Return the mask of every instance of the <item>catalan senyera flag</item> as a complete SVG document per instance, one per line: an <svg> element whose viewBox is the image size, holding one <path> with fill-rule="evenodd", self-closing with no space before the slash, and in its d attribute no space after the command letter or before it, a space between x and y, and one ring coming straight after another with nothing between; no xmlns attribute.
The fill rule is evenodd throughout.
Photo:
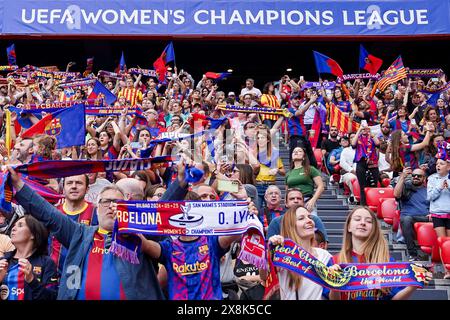
<svg viewBox="0 0 450 320"><path fill-rule="evenodd" d="M330 112L330 122L329 127L335 126L341 134L346 134L349 132L348 128L349 130L350 121L351 121L350 117L344 114L335 104L331 103L329 108ZM360 124L353 120L351 124L352 132L356 132L359 128Z"/></svg>
<svg viewBox="0 0 450 320"><path fill-rule="evenodd" d="M385 72L384 75L380 78L376 84L377 88L381 91L382 91L388 86L398 81L407 77L407 72L403 64L403 62L401 56L399 56L391 65Z"/></svg>

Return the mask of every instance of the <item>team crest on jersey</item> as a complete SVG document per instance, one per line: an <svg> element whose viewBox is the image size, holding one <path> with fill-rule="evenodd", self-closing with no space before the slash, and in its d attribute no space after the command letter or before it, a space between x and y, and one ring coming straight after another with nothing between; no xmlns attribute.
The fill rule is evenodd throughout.
<svg viewBox="0 0 450 320"><path fill-rule="evenodd" d="M9 290L8 286L3 284L3 285L0 286L0 299L3 300L7 300L7 299L9 295Z"/></svg>
<svg viewBox="0 0 450 320"><path fill-rule="evenodd" d="M46 125L45 130L44 130L46 134L55 136L60 134L62 127L60 121L60 119L56 118L54 119L52 119L50 123Z"/></svg>
<svg viewBox="0 0 450 320"><path fill-rule="evenodd" d="M33 269L33 273L37 275L40 275L42 272L42 267L38 266L34 266Z"/></svg>
<svg viewBox="0 0 450 320"><path fill-rule="evenodd" d="M207 244L204 245L199 247L199 254L203 255L207 255L209 252L209 248Z"/></svg>
<svg viewBox="0 0 450 320"><path fill-rule="evenodd" d="M80 223L85 225L89 226L90 224L89 220L80 220Z"/></svg>

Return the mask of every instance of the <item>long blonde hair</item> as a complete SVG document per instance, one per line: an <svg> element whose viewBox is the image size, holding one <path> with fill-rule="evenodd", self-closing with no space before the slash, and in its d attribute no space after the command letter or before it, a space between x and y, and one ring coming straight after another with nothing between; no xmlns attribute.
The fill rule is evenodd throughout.
<svg viewBox="0 0 450 320"><path fill-rule="evenodd" d="M298 234L296 224L297 218L296 213L297 209L301 208L305 210L309 213L307 209L299 205L295 205L297 206L290 207L282 217L280 234L285 238L291 239L291 240L300 245L303 241ZM292 272L288 272L289 282L289 287L296 290L300 288L302 280L302 277ZM313 246L314 236L310 240L310 248Z"/></svg>
<svg viewBox="0 0 450 320"><path fill-rule="evenodd" d="M382 233L379 222L376 215L366 206L356 206L348 215L345 223L344 230L343 244L339 256L339 263L353 263L352 256L353 246L352 239L352 235L348 230L349 225L353 215L358 209L363 209L369 212L373 220L371 232L363 245L363 255L366 263L380 263L389 262L390 258L388 246L387 242Z"/></svg>

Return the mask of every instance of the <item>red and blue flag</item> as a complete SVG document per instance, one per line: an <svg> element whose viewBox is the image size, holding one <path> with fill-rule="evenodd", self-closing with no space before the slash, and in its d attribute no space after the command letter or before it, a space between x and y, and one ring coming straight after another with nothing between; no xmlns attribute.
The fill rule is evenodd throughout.
<svg viewBox="0 0 450 320"><path fill-rule="evenodd" d="M342 69L336 61L318 52L314 51L313 50L316 66L317 71L320 75L320 73L329 73L334 75L338 77L342 77L343 75L343 71Z"/></svg>
<svg viewBox="0 0 450 320"><path fill-rule="evenodd" d="M153 64L153 66L158 75L158 79L161 83L165 80L165 76L167 71L167 67L166 67L171 61L175 61L175 55L174 51L173 44L171 41L166 47L161 55Z"/></svg>
<svg viewBox="0 0 450 320"><path fill-rule="evenodd" d="M100 82L97 80L92 91L88 97L88 99L98 99L102 98L109 105L113 104L117 99L117 97L110 91Z"/></svg>
<svg viewBox="0 0 450 320"><path fill-rule="evenodd" d="M368 53L368 51L362 46L364 45L360 45L360 49L359 64L360 68L366 70L371 74L376 74L381 67L384 61Z"/></svg>
<svg viewBox="0 0 450 320"><path fill-rule="evenodd" d="M67 147L84 145L85 141L85 106L82 104L77 104L72 107L48 114L22 134L22 138L30 138L38 134L46 134L54 136L57 140L57 147L58 149Z"/></svg>
<svg viewBox="0 0 450 320"><path fill-rule="evenodd" d="M12 46L7 47L6 52L7 50L8 64L11 65L16 65L16 59L15 44L10 45Z"/></svg>
<svg viewBox="0 0 450 320"><path fill-rule="evenodd" d="M208 78L219 81L224 79L230 76L232 74L228 72L217 73L213 72L206 72L205 75Z"/></svg>

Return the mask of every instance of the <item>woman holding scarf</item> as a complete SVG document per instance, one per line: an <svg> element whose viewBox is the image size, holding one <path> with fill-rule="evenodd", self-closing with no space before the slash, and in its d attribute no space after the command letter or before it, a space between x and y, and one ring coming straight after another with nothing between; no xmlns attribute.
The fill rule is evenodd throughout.
<svg viewBox="0 0 450 320"><path fill-rule="evenodd" d="M30 215L26 215L15 222L14 226L11 233L11 242L16 247L14 251L6 252L3 257L0 257L0 281L2 289L1 296L1 300L55 300L57 295L58 287L58 279L56 266L52 259L47 255L48 233L43 224Z"/></svg>
<svg viewBox="0 0 450 320"><path fill-rule="evenodd" d="M376 216L368 207L362 206L358 206L353 209L347 217L344 227L344 231L343 244L341 250L333 259L335 264L332 269L337 270L341 270L338 264L359 263L381 263L394 262L395 260L390 257L388 245ZM397 287L381 289L374 289L358 291L345 291L341 292L333 291L330 294L330 300L404 300L409 298L418 287L409 286L407 287ZM427 281L431 280L432 274L427 272L426 279Z"/></svg>
<svg viewBox="0 0 450 320"><path fill-rule="evenodd" d="M377 137L371 134L370 127L365 123L359 127L359 128L351 142L352 145L356 150L354 162L357 162L356 175L360 186L361 202L360 200L361 205L365 205L366 203L364 188L369 186L376 187L379 180L378 160L379 160L377 148L380 144L380 143Z"/></svg>
<svg viewBox="0 0 450 320"><path fill-rule="evenodd" d="M332 266L332 257L329 252L321 248L313 247L315 234L315 224L312 218L312 213L305 208L300 206L293 206L286 211L282 218L280 235L272 235L268 241L271 246L283 245L285 239L290 239L299 245L316 258L328 266ZM310 280L286 269L282 268L277 268L277 274L279 281L281 300L322 300L328 298L329 290ZM267 279L267 271L260 269L260 275L263 280Z"/></svg>
<svg viewBox="0 0 450 320"><path fill-rule="evenodd" d="M384 122L385 125L389 125L393 131L396 130L403 130L406 134L410 129L411 123L410 119L413 119L415 114L411 114L408 119L408 111L407 106L403 105L398 108L397 112L397 116L393 119L391 121L393 110L394 112L394 107L389 107Z"/></svg>

